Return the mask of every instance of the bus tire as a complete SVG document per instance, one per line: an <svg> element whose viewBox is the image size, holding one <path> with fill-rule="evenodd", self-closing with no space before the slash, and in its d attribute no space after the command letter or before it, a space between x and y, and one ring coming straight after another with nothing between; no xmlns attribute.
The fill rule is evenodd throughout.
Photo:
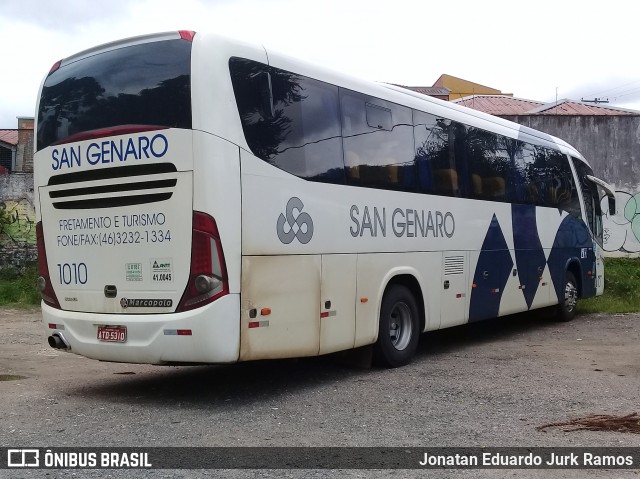
<svg viewBox="0 0 640 479"><path fill-rule="evenodd" d="M558 321L565 322L570 321L575 318L578 295L577 283L574 274L567 270L564 283L562 290L563 294L560 299L557 309L556 318Z"/></svg>
<svg viewBox="0 0 640 479"><path fill-rule="evenodd" d="M376 365L394 368L408 364L412 359L416 351L419 337L419 315L416 301L412 293L407 287L400 285L393 285L385 293L382 300L379 322L378 338L374 348L374 361Z"/></svg>

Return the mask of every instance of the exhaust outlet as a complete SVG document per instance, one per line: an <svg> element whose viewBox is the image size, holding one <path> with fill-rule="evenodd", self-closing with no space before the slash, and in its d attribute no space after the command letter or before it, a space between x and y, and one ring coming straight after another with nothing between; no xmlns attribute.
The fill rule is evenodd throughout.
<svg viewBox="0 0 640 479"><path fill-rule="evenodd" d="M70 345L64 337L61 332L57 332L48 337L48 343L52 348L57 349L69 350L71 349Z"/></svg>

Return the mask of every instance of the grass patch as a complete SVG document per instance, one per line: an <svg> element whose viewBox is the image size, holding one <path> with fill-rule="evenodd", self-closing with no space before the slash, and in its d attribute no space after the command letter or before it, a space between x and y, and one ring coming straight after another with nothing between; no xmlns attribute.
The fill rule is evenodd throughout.
<svg viewBox="0 0 640 479"><path fill-rule="evenodd" d="M40 304L40 295L36 288L37 276L37 265L33 264L27 267L23 273L19 273L11 270L0 270L0 307L13 307L24 308L36 306Z"/></svg>
<svg viewBox="0 0 640 479"><path fill-rule="evenodd" d="M605 258L605 287L603 296L601 296L578 301L578 311L582 313L627 313L640 311L640 259L636 258Z"/></svg>

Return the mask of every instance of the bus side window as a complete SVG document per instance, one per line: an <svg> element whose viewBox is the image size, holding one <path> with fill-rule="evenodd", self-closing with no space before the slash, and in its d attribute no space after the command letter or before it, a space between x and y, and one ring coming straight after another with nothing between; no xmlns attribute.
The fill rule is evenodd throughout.
<svg viewBox="0 0 640 479"><path fill-rule="evenodd" d="M533 145L522 141L518 141L518 147L516 152L513 172L514 198L514 202L542 206L546 203L544 197L546 178L546 164L545 155L537 155L537 148Z"/></svg>
<svg viewBox="0 0 640 479"><path fill-rule="evenodd" d="M576 187L567 156L557 151L552 150L549 154L547 165L549 173L548 178L548 190L547 190L549 206L556 207L565 211L578 218L581 218L581 210Z"/></svg>
<svg viewBox="0 0 640 479"><path fill-rule="evenodd" d="M392 131L392 114L390 109L367 102L365 104L367 126L377 129L383 129L388 131Z"/></svg>
<svg viewBox="0 0 640 479"><path fill-rule="evenodd" d="M411 109L345 89L340 89L340 97L342 116L342 130L345 164L348 184L359 186L408 191L415 191L415 171L413 149L412 116Z"/></svg>
<svg viewBox="0 0 640 479"><path fill-rule="evenodd" d="M299 177L315 181L344 184L345 180L337 87L326 83L245 59L231 58L230 63L231 78L243 128L248 146L255 155L274 166Z"/></svg>
<svg viewBox="0 0 640 479"><path fill-rule="evenodd" d="M454 149L450 141L451 120L439 118L434 115L420 111L414 110L413 115L415 151L415 159L417 182L417 190L422 193L429 193L447 196L459 196L459 180L455 162Z"/></svg>
<svg viewBox="0 0 640 479"><path fill-rule="evenodd" d="M302 178L315 181L344 184L345 180L339 110L339 101L338 88L332 85L302 76L295 76L296 87L294 96L288 90L279 96L279 101L275 103L276 117L275 124L281 126L280 144L273 158L275 166ZM281 70L271 68L272 72L281 72ZM274 97L276 94L276 88L274 84Z"/></svg>
<svg viewBox="0 0 640 479"><path fill-rule="evenodd" d="M457 174L457 187L456 196L466 197L470 197L470 192L472 188L472 183L470 171L470 163L472 159L470 155L470 143L471 138L469 133L475 129L461 123L452 121L449 127L449 146L452 151L450 158L450 162Z"/></svg>
<svg viewBox="0 0 640 479"><path fill-rule="evenodd" d="M467 189L467 197L495 201L510 201L512 171L512 164L510 156L513 154L512 139L473 127L467 127L465 140L460 148L464 148L464 155L467 159L467 167L470 172L470 183Z"/></svg>
<svg viewBox="0 0 640 479"><path fill-rule="evenodd" d="M575 158L571 157L577 176L578 185L581 190L585 207L585 215L590 228L597 242L601 245L603 244L603 233L601 217L602 215L601 206L597 186L587 179L587 175L593 175L593 170L583 162Z"/></svg>
<svg viewBox="0 0 640 479"><path fill-rule="evenodd" d="M262 109L262 116L265 118L270 119L274 118L275 114L273 99L271 76L268 71L262 71L257 77L261 99Z"/></svg>

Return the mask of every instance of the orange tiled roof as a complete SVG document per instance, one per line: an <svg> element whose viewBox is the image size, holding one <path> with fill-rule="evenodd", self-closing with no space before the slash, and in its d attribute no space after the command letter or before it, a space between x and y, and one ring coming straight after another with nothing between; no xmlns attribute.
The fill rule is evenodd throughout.
<svg viewBox="0 0 640 479"><path fill-rule="evenodd" d="M14 129L10 129L12 130L0 130L0 142L6 143L9 144L14 145L14 146L18 144L18 130Z"/></svg>
<svg viewBox="0 0 640 479"><path fill-rule="evenodd" d="M490 114L500 116L533 115L557 115L580 116L627 116L640 115L640 111L637 111L615 107L589 104L583 102L564 99L557 102L546 103L500 95L473 95L454 101L455 103Z"/></svg>

